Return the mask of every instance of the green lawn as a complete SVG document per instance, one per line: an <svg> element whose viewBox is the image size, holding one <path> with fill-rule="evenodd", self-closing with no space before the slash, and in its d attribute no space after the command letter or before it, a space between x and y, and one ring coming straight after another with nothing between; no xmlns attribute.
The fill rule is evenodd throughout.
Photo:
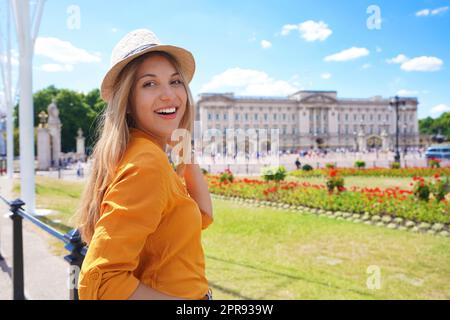
<svg viewBox="0 0 450 320"><path fill-rule="evenodd" d="M207 276L213 289L215 299L450 299L450 239L371 226L282 210L249 207L229 201L214 199L215 222L202 234L206 258ZM83 184L37 177L37 205L48 209L59 210L59 214L47 218L62 220L55 227L64 232L72 225L70 217L75 207ZM381 271L381 289L368 289L366 283L369 276L366 269L370 266L376 266ZM59 254L65 254L61 246L57 247ZM378 185L386 178L378 178Z"/></svg>
<svg viewBox="0 0 450 320"><path fill-rule="evenodd" d="M204 243L207 260L207 274L217 298L230 299L250 298L255 299L450 299L450 239L358 224L346 221L338 221L309 214L302 214L281 210L248 207L228 201L214 200L215 223L204 232ZM366 283L369 276L366 269L370 266L378 266L381 273L381 289L368 290Z"/></svg>
<svg viewBox="0 0 450 320"><path fill-rule="evenodd" d="M382 188L399 187L402 189L410 190L413 188L409 185L412 181L412 178L396 177L381 177L349 176L344 177L346 187L350 187L354 186L361 187L371 187L369 188L378 187ZM321 184L325 185L327 178L325 177L301 177L287 176L285 181L306 182L317 184ZM246 178L253 179L261 179L260 177L256 177L246 176Z"/></svg>

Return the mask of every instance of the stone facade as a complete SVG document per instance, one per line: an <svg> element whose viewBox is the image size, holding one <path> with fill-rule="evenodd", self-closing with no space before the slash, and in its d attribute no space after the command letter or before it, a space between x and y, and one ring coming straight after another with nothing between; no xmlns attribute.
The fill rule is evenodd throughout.
<svg viewBox="0 0 450 320"><path fill-rule="evenodd" d="M299 91L285 98L255 97L239 97L231 93L217 94L213 93L201 94L196 104L196 118L200 123L200 127L203 133L207 129L218 129L224 132L227 128L242 129L266 129L279 128L280 150L295 150L314 147L337 148L347 148L364 150L373 148L386 149L393 149L395 145L396 133L396 109L389 106L390 99L378 96L366 99L355 99L337 98L337 91ZM402 98L405 102L405 107L399 107L399 144L402 148L419 146L419 140L417 110L418 102L416 98Z"/></svg>

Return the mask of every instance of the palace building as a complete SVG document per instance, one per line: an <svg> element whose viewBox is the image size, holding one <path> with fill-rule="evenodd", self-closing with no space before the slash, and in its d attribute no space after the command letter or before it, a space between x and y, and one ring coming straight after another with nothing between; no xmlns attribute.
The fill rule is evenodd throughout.
<svg viewBox="0 0 450 320"><path fill-rule="evenodd" d="M196 120L200 122L200 127L202 132L208 129L217 129L225 133L225 129L279 129L279 146L281 150L294 150L319 147L330 148L352 148L360 151L375 148L383 150L394 149L396 141L396 113L395 108L390 106L390 99L377 96L365 99L337 98L337 91L299 91L287 97L268 97L236 96L232 93L206 93L200 94L196 106ZM399 118L398 123L400 147L419 147L419 134L417 112L418 98L401 98L406 103L399 108Z"/></svg>

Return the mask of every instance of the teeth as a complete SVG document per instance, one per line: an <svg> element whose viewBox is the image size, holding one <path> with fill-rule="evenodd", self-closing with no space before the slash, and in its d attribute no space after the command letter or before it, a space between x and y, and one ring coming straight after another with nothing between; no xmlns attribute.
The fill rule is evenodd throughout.
<svg viewBox="0 0 450 320"><path fill-rule="evenodd" d="M156 111L156 112L160 114L168 114L176 112L176 108L165 108L167 109L163 109Z"/></svg>

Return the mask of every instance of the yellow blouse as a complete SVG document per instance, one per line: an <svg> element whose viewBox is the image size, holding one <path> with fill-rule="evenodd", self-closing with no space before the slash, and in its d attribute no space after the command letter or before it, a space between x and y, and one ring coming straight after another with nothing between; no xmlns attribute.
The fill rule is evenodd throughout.
<svg viewBox="0 0 450 320"><path fill-rule="evenodd" d="M160 292L187 299L202 299L208 291L208 284L205 274L205 262L201 239L201 231L213 222L210 216L201 212L197 204L189 195L183 183L173 169L164 151L145 132L132 128L130 132L130 141L124 156L118 166L113 180L106 191L101 205L100 216L79 276L79 299L128 299L135 290L140 282Z"/></svg>

